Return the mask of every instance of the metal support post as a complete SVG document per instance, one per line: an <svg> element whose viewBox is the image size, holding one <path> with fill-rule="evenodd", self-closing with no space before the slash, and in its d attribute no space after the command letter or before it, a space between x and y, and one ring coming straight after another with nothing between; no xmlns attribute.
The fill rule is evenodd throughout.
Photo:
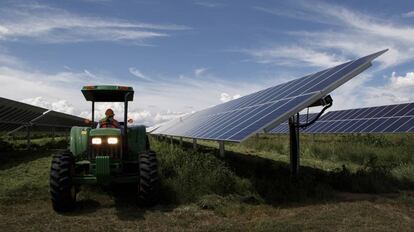
<svg viewBox="0 0 414 232"><path fill-rule="evenodd" d="M196 152L197 148L197 139L193 138L193 148Z"/></svg>
<svg viewBox="0 0 414 232"><path fill-rule="evenodd" d="M129 148L128 143L128 97L131 93L132 92L127 92L124 97L124 137L122 137L127 139L125 139L120 140L124 143L122 143L123 147L123 151L126 151L127 154ZM123 155L123 153L122 152L121 155L121 159Z"/></svg>
<svg viewBox="0 0 414 232"><path fill-rule="evenodd" d="M52 141L55 142L55 127L52 127Z"/></svg>
<svg viewBox="0 0 414 232"><path fill-rule="evenodd" d="M225 150L224 141L218 141L219 145L220 157L224 158L225 156Z"/></svg>
<svg viewBox="0 0 414 232"><path fill-rule="evenodd" d="M290 143L290 160L291 172L292 176L296 177L299 173L300 159L299 136L299 114L296 115L298 116L292 116L289 120Z"/></svg>
<svg viewBox="0 0 414 232"><path fill-rule="evenodd" d="M30 126L28 126L26 127L27 133L27 145L26 149L29 150L30 150L31 146L31 130Z"/></svg>
<svg viewBox="0 0 414 232"><path fill-rule="evenodd" d="M95 114L95 103L96 102L92 101L92 128L94 128L95 122L95 116L94 118Z"/></svg>

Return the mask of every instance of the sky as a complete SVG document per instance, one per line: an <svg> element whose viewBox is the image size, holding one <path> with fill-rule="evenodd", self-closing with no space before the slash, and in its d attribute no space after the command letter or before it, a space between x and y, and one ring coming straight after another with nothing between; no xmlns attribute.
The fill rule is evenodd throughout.
<svg viewBox="0 0 414 232"><path fill-rule="evenodd" d="M153 126L179 116L193 112L351 60L388 48L389 51L376 60L373 66L333 92L334 105L332 110L410 102L414 102L414 1L296 1L184 0L171 1L167 0L128 0L16 1L0 0L0 96L83 117L90 117L91 104L85 100L80 91L82 86L103 84L132 86L135 91L135 100L130 105L130 116L136 123ZM120 119L124 108L119 104L102 104L97 105L97 116L103 116L106 107L112 107Z"/></svg>

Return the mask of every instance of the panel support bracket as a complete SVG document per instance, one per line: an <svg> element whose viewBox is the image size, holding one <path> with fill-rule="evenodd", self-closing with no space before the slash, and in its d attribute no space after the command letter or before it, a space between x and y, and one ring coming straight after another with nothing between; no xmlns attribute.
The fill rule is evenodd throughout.
<svg viewBox="0 0 414 232"><path fill-rule="evenodd" d="M290 117L289 120L289 127L290 147L290 167L292 176L296 177L299 173L300 159L300 149L299 144L300 146L299 139L299 125L298 127L299 119L299 113L297 113L296 117L294 116Z"/></svg>
<svg viewBox="0 0 414 232"><path fill-rule="evenodd" d="M193 138L193 147L194 151L197 151L197 139Z"/></svg>
<svg viewBox="0 0 414 232"><path fill-rule="evenodd" d="M219 145L220 157L223 158L225 157L225 148L224 141L218 141Z"/></svg>
<svg viewBox="0 0 414 232"><path fill-rule="evenodd" d="M319 119L321 115L325 112L325 110L331 107L333 101L330 95L328 95L317 102L309 106L310 107L315 106L319 106L323 105L323 108L314 119L309 122L303 123L305 124L300 124L300 115L299 113L289 118L289 128L290 150L290 163L291 175L296 178L299 174L300 160L300 129L305 128L311 125Z"/></svg>

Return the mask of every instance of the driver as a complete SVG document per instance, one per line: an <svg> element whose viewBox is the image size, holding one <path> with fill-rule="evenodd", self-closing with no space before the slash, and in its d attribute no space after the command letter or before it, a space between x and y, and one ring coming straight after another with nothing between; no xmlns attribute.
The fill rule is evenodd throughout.
<svg viewBox="0 0 414 232"><path fill-rule="evenodd" d="M114 119L114 113L112 109L110 108L108 108L105 113L106 117L100 120L99 122L100 128L119 128L119 123L118 121Z"/></svg>

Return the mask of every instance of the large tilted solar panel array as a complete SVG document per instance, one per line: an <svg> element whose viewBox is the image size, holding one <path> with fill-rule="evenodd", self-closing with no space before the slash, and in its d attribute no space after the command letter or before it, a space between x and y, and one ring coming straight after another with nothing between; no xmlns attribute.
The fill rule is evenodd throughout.
<svg viewBox="0 0 414 232"><path fill-rule="evenodd" d="M45 109L45 108L35 106L4 98L0 98L0 133L2 134L10 132L14 130L23 126L34 126L38 130L50 130L50 127L61 128L69 128L73 126L80 126L85 125L84 118L79 117L58 112Z"/></svg>
<svg viewBox="0 0 414 232"><path fill-rule="evenodd" d="M239 142L247 138L253 134L270 129L285 121L292 115L300 111L329 93L336 88L360 73L366 69L371 65L371 61L386 51L384 50L316 73L263 90L195 113L187 117L182 118L175 123L163 126L152 132L156 134L213 140L230 141Z"/></svg>
<svg viewBox="0 0 414 232"><path fill-rule="evenodd" d="M381 106L337 111L332 111L323 116L311 126L303 130L304 133L401 133L414 132L414 103L404 103L406 104L401 104ZM271 133L288 133L288 124L280 125L269 132Z"/></svg>
<svg viewBox="0 0 414 232"><path fill-rule="evenodd" d="M26 104L14 101L4 98L0 98L0 132L6 132L11 131L25 124L31 120L42 115L47 109Z"/></svg>

